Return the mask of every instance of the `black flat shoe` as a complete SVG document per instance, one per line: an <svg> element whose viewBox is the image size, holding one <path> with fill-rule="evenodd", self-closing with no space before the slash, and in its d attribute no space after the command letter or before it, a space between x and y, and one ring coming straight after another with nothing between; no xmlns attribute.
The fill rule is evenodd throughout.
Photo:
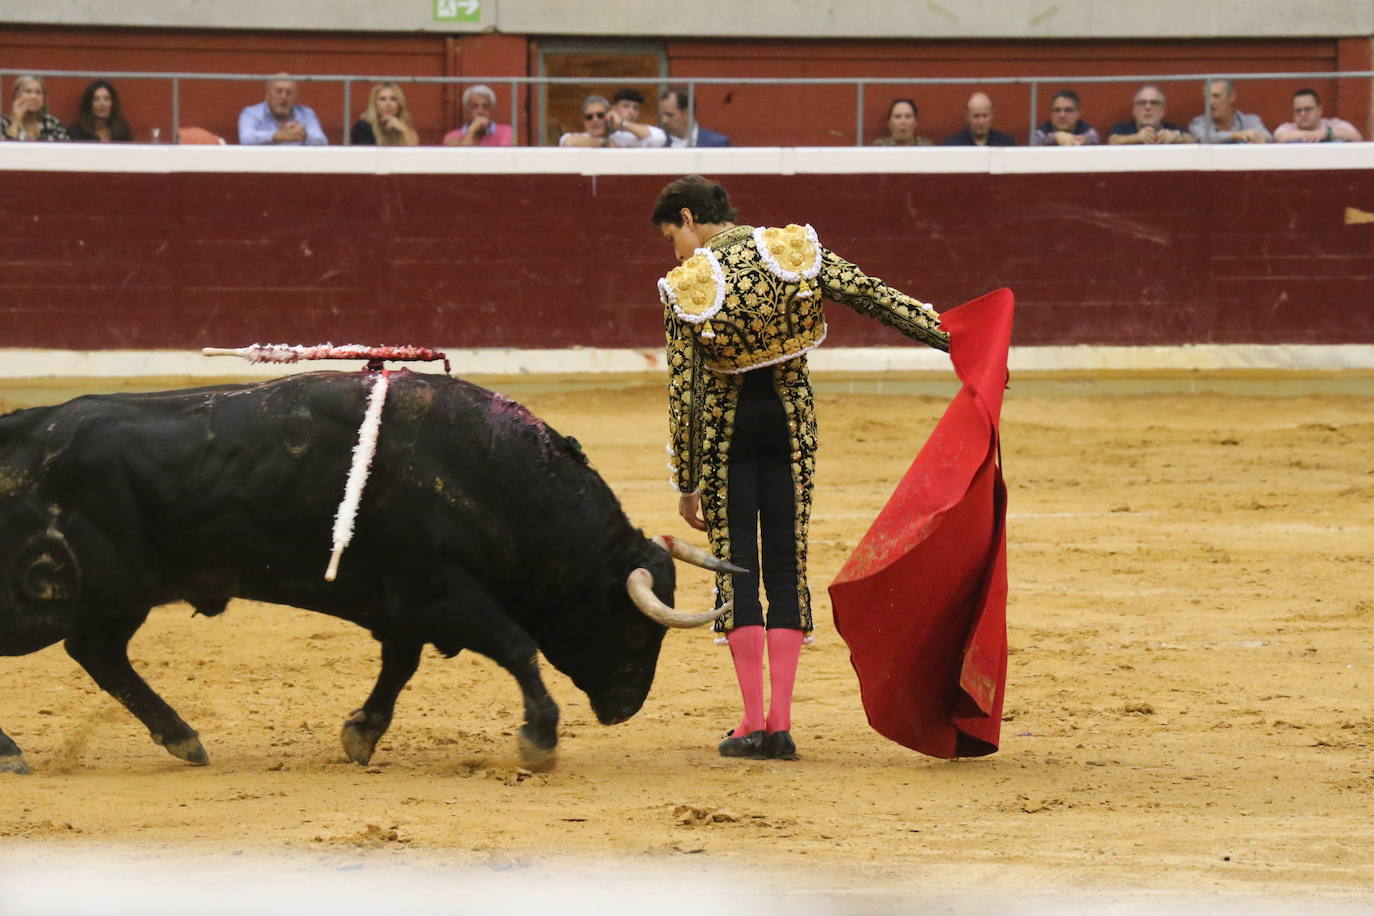
<svg viewBox="0 0 1374 916"><path fill-rule="evenodd" d="M795 744L789 732L784 730L767 734L765 745L770 758L784 760L795 760L799 759Z"/></svg>
<svg viewBox="0 0 1374 916"><path fill-rule="evenodd" d="M721 741L718 747L719 754L723 757L730 757L760 759L766 759L770 756L767 743L768 735L764 730L758 730L741 737L730 736Z"/></svg>

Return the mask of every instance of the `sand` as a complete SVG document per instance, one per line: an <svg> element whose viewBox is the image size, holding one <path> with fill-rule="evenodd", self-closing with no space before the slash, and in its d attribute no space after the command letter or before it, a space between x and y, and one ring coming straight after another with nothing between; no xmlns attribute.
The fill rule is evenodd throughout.
<svg viewBox="0 0 1374 916"><path fill-rule="evenodd" d="M0 861L38 861L62 852L104 850L110 855L363 857L369 863L439 862L518 874L550 867L641 864L689 876L720 868L856 901L1121 892L1374 903L1374 531L1374 394L1282 397L1207 394L1022 396L1013 386L1004 409L1004 464L1009 487L1010 663L1001 752L987 758L949 762L920 757L868 729L845 647L833 630L826 587L911 460L944 406L933 396L824 395L818 401L822 433L811 559L819 638L803 655L794 715L799 762L721 760L714 745L739 714L728 654L703 630L668 634L652 695L639 715L618 727L597 725L581 692L546 665L547 682L563 713L559 762L548 774L522 770L514 747L521 706L513 680L482 657L427 654L369 768L344 762L337 732L370 690L378 650L366 632L320 614L236 601L221 618L194 618L183 604L156 610L131 647L134 664L201 734L213 764L199 769L169 757L115 701L98 690L60 647L0 662L0 725L24 747L33 776L0 775ZM565 434L575 435L644 530L688 535L664 476L661 391L641 388L536 394L523 400ZM706 607L709 574L683 570L678 604Z"/></svg>

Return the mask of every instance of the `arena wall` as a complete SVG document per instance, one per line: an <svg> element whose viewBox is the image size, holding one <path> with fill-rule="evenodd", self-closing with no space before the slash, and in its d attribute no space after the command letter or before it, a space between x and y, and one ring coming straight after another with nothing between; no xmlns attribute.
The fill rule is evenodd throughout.
<svg viewBox="0 0 1374 916"><path fill-rule="evenodd" d="M893 284L945 309L1003 285L1017 292L1017 346L1374 345L1374 170L1365 144L1315 147L1188 148L852 150L818 149L640 151L383 149L7 146L0 172L0 347L45 350L190 350L258 341L420 343L468 348L656 350L661 347L661 314L654 283L673 263L668 244L648 223L657 190L675 175L697 171L720 177L732 191L743 220L769 224L811 222L824 242ZM904 343L896 333L833 306L830 347L888 347Z"/></svg>

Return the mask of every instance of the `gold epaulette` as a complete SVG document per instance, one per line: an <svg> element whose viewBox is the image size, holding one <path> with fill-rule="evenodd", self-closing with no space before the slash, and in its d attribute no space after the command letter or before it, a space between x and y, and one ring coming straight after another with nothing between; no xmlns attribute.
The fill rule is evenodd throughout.
<svg viewBox="0 0 1374 916"><path fill-rule="evenodd" d="M791 224L783 228L769 228L759 227L754 230L754 240L761 260L770 272L786 281L794 283L813 278L818 274L821 264L820 244L814 229L808 224L804 226Z"/></svg>
<svg viewBox="0 0 1374 916"><path fill-rule="evenodd" d="M693 256L669 272L658 284L661 298L665 305L671 307L676 315L683 320L693 324L700 324L715 315L720 309L724 301L726 285L724 275L718 260L709 248L697 248Z"/></svg>

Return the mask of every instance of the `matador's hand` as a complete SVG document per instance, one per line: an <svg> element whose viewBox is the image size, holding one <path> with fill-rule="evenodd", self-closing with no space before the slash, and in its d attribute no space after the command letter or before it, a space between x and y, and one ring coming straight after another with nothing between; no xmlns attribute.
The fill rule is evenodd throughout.
<svg viewBox="0 0 1374 916"><path fill-rule="evenodd" d="M693 528L703 532L707 530L707 526L701 514L699 491L681 495L679 499L679 515Z"/></svg>

